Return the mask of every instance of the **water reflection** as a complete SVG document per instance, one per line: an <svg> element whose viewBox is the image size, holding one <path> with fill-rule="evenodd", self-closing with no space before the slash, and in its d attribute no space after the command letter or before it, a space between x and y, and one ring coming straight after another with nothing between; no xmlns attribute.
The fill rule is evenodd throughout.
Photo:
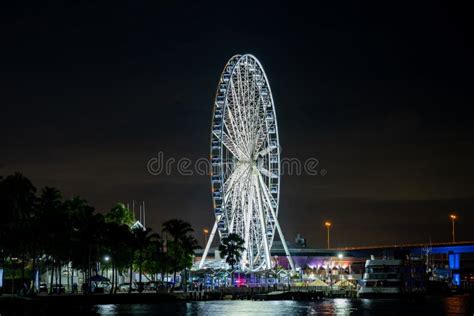
<svg viewBox="0 0 474 316"><path fill-rule="evenodd" d="M256 315L260 316L267 315L365 315L440 315L461 315L472 314L469 296L457 296L448 298L435 298L419 300L397 299L329 299L313 302L281 301L217 301L195 302L123 305L100 305L95 307L95 312L100 315L210 315Z"/></svg>
<svg viewBox="0 0 474 316"><path fill-rule="evenodd" d="M96 310L98 314L103 315L116 315L117 313L118 305L112 304L107 304L105 305L98 305Z"/></svg>
<svg viewBox="0 0 474 316"><path fill-rule="evenodd" d="M293 301L213 301L211 302L192 302L187 304L187 311L186 315L227 315L231 316L238 315L292 315L290 314L300 315L307 314L309 306L299 305Z"/></svg>
<svg viewBox="0 0 474 316"><path fill-rule="evenodd" d="M447 315L456 315L454 314L463 315L473 315L474 313L472 304L473 304L472 298L471 297L466 295L467 296L458 296L448 297L444 299L444 303L445 311Z"/></svg>

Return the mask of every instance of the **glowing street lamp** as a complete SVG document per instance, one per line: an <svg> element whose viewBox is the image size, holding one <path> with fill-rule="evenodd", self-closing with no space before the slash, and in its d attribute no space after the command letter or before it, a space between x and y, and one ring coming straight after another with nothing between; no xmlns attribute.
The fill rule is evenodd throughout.
<svg viewBox="0 0 474 316"><path fill-rule="evenodd" d="M110 260L110 256L106 256L108 255L104 256L104 260L105 262L109 262Z"/></svg>
<svg viewBox="0 0 474 316"><path fill-rule="evenodd" d="M207 228L204 228L203 230L205 242L204 244L207 244L209 231Z"/></svg>
<svg viewBox="0 0 474 316"><path fill-rule="evenodd" d="M332 224L331 222L327 221L326 220L325 225L327 229L327 248L330 249L330 228Z"/></svg>
<svg viewBox="0 0 474 316"><path fill-rule="evenodd" d="M455 243L455 221L457 220L457 216L454 214L450 214L450 218L452 222L452 242Z"/></svg>

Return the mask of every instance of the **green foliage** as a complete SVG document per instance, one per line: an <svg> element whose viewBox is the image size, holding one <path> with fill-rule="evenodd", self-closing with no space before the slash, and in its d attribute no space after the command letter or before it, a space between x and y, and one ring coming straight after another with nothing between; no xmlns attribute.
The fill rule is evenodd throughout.
<svg viewBox="0 0 474 316"><path fill-rule="evenodd" d="M111 223L115 223L121 225L126 225L130 227L134 224L136 220L134 215L132 211L126 207L123 203L118 203L105 215L106 222Z"/></svg>
<svg viewBox="0 0 474 316"><path fill-rule="evenodd" d="M152 232L150 228L144 230L140 228L132 229L133 247L137 253L138 251L138 256L136 256L136 264L140 267L145 259L145 253L148 248L154 243L159 242L159 235Z"/></svg>
<svg viewBox="0 0 474 316"><path fill-rule="evenodd" d="M93 275L98 262L102 262L104 267L110 267L115 274L127 271L131 266L140 272L147 274L178 272L192 266L194 251L198 246L196 239L191 234L193 230L190 224L178 219L169 220L163 224L163 230L169 238L167 252L163 252L163 240L149 229L130 229L135 220L132 212L122 203L118 203L104 216L93 209L84 198L76 197L64 201L60 191L51 187L44 187L38 195L30 180L19 173L0 179L0 207L3 217L0 223L0 268L4 268L4 276L15 278L29 278L39 269L58 270L63 265L71 263L72 268L83 271L87 277ZM106 255L111 258L105 265L103 259Z"/></svg>
<svg viewBox="0 0 474 316"><path fill-rule="evenodd" d="M10 256L18 257L27 251L28 243L28 237L30 237L30 223L34 210L36 189L28 178L24 177L21 173L16 173L8 176L0 182L0 208L2 216L0 223L0 247L4 258Z"/></svg>
<svg viewBox="0 0 474 316"><path fill-rule="evenodd" d="M163 223L163 232L168 233L171 239L168 243L168 254L171 265L175 271L179 271L183 269L187 269L191 267L194 253L194 250L199 248L197 240L190 234L194 231L189 223L178 219L172 219Z"/></svg>
<svg viewBox="0 0 474 316"><path fill-rule="evenodd" d="M172 219L167 221L162 224L163 231L167 233L171 236L171 239L180 242L186 238L187 238L188 234L192 233L194 231L189 223L186 222L179 219Z"/></svg>
<svg viewBox="0 0 474 316"><path fill-rule="evenodd" d="M151 275L159 273L162 271L162 263L161 259L162 255L162 249L161 240L155 239L157 240L152 240L144 247L143 252L143 258L142 269L145 274L149 274Z"/></svg>
<svg viewBox="0 0 474 316"><path fill-rule="evenodd" d="M2 211L2 222L10 224L29 219L33 211L35 200L36 189L28 178L24 177L22 174L18 172L8 176L0 182L0 203Z"/></svg>
<svg viewBox="0 0 474 316"><path fill-rule="evenodd" d="M233 271L235 265L239 262L241 258L241 254L245 249L244 245L244 241L238 234L232 233L226 237L221 240L221 244L219 245L218 250L220 251L221 255L225 257L226 261L232 268Z"/></svg>

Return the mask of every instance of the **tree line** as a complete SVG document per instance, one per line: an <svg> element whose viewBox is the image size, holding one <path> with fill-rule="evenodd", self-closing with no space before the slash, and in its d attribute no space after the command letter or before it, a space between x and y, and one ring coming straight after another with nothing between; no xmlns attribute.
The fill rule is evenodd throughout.
<svg viewBox="0 0 474 316"><path fill-rule="evenodd" d="M131 281L133 271L138 272L139 284L142 284L142 275L149 275L152 279L160 273L163 282L165 274L172 274L175 281L177 273L191 268L195 249L199 247L190 224L179 219L172 219L163 223L160 234L140 225L133 225L137 222L133 214L124 204L119 203L104 214L98 212L83 198L78 196L68 199L64 199L59 189L47 186L38 191L30 180L20 173L15 173L4 178L0 177L0 209L2 217L0 223L0 267L3 271L3 281L11 280L12 293L16 293L15 284L19 278L22 284L28 282L30 288L34 290L37 286L35 278L36 273L50 272L49 291L59 282L61 288L61 271L64 266L68 266L71 272L81 273L89 292L92 287L92 277L99 273L98 268L100 262L112 271L110 294L118 291L118 276L128 273ZM129 292L132 292L132 282L129 283ZM104 263L104 255L109 259Z"/></svg>

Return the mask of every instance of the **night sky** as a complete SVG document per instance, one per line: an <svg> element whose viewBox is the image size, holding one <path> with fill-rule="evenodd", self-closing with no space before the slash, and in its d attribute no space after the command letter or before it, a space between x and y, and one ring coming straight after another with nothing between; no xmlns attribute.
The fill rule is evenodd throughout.
<svg viewBox="0 0 474 316"><path fill-rule="evenodd" d="M0 10L0 176L21 170L39 188L45 185L58 187L66 198L76 195L84 196L102 213L119 201L145 200L147 204L147 224L158 230L163 220L176 217L192 222L202 241L201 228L212 227L213 216L209 178L205 176L149 175L146 168L147 161L162 151L166 157L208 158L212 103L220 72L229 58L236 53L252 53L260 60L270 80L278 118L282 156L303 159L315 157L327 172L325 176L283 176L279 220L289 241L300 231L314 247L325 247L324 219L333 221L333 246L343 246L451 240L449 214L452 209L459 215L457 240L474 240L474 127L472 123L474 56L471 11L457 1L441 4L435 1L402 3L380 1L363 5L336 1L322 1L310 8L294 2L218 2L204 6L200 2L150 1L147 6L138 1L95 2L72 4L3 1Z"/></svg>

